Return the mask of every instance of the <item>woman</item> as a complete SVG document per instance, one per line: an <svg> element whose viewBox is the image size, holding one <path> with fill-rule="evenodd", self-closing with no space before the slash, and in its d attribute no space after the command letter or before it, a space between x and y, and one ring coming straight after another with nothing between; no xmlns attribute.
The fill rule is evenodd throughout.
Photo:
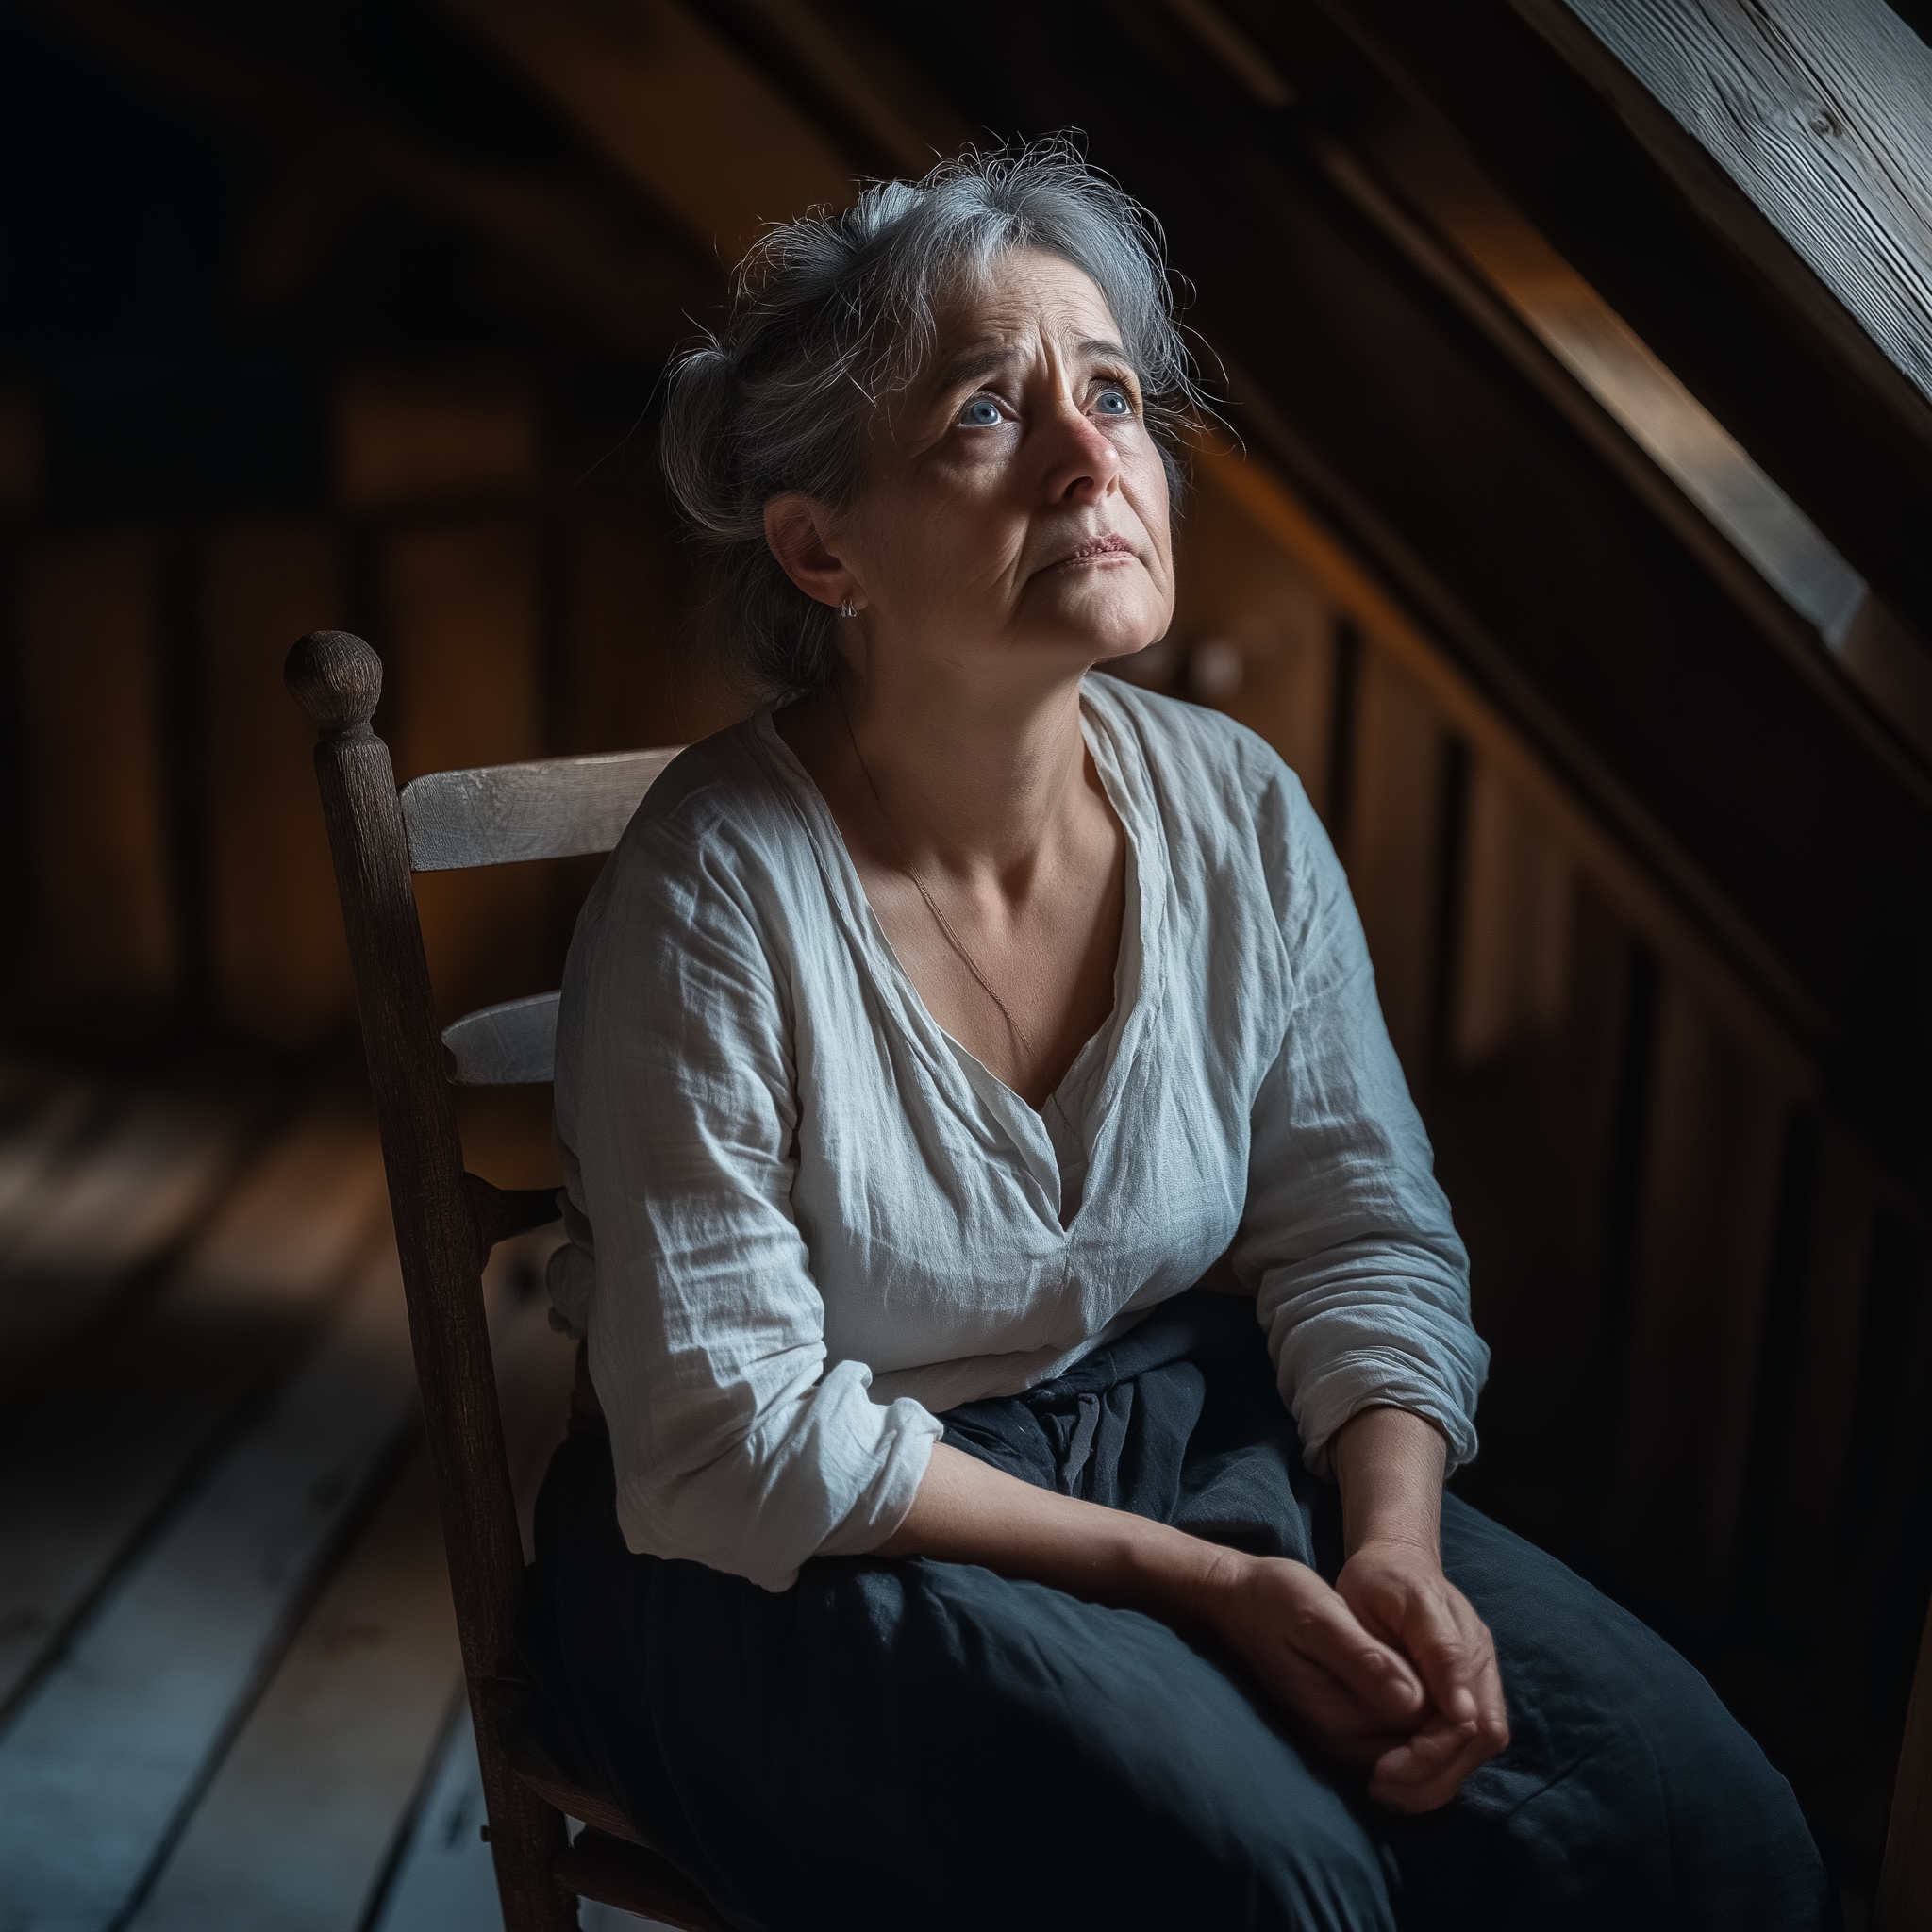
<svg viewBox="0 0 1932 1932"><path fill-rule="evenodd" d="M676 368L663 443L673 491L725 560L734 631L777 708L690 750L655 786L588 904L572 952L558 1046L558 1117L571 1210L552 1294L588 1353L606 1424L575 1433L545 1484L526 1650L555 1710L558 1750L745 1926L1815 1926L1826 1923L1823 1872L1789 1790L1687 1665L1573 1575L1441 1492L1469 1456L1487 1353L1469 1326L1465 1258L1383 1026L1346 882L1295 778L1258 740L1218 716L1089 675L1160 638L1173 612L1172 449L1191 391L1146 219L1062 147L955 163L766 240L724 334Z"/></svg>

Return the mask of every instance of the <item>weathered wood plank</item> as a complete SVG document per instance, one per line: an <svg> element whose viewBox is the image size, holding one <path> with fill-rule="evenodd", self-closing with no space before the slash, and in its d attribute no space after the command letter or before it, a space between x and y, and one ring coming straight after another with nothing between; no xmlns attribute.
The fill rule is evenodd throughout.
<svg viewBox="0 0 1932 1932"><path fill-rule="evenodd" d="M341 1322L148 1549L132 1564L0 1736L0 1870L7 1874L11 1932L81 1932L117 1923L136 1897L219 1751L238 1707L284 1643L286 1624L339 1529L392 1448L414 1406L402 1292L392 1256L367 1270Z"/></svg>
<svg viewBox="0 0 1932 1932"><path fill-rule="evenodd" d="M345 378L338 389L335 425L338 489L343 501L358 511L384 510L508 496L531 491L542 478L541 428L537 402L526 378L507 368L456 366L430 371L359 370ZM299 635L325 621L320 620L287 634Z"/></svg>
<svg viewBox="0 0 1932 1932"><path fill-rule="evenodd" d="M19 661L28 763L26 792L34 801L33 900L29 995L42 1012L76 1014L111 1001L126 1018L153 1012L173 994L176 984L177 947L165 829L159 724L158 591L161 541L147 532L63 536L28 554L21 572Z"/></svg>
<svg viewBox="0 0 1932 1932"><path fill-rule="evenodd" d="M41 1187L64 1158L102 1105L102 1091L92 1082L66 1079L39 1086L19 1095L6 1132L0 1135L0 1244L6 1243L31 1224Z"/></svg>
<svg viewBox="0 0 1932 1932"><path fill-rule="evenodd" d="M1449 1049L1457 1063L1471 1067L1541 1034L1547 1034L1559 1019L1567 983L1574 873L1548 823L1491 761L1479 758L1472 772Z"/></svg>
<svg viewBox="0 0 1932 1932"><path fill-rule="evenodd" d="M353 1929L362 1924L398 1825L440 1734L461 1668L426 1461L412 1458L284 1657L132 1923L152 1932L157 1925ZM541 1297L523 1291L557 1239L552 1233L504 1245L491 1268L488 1288L498 1317L498 1368L513 1469L525 1513L565 1412L573 1350L548 1328ZM487 1852L479 1865L491 1903L494 1895Z"/></svg>
<svg viewBox="0 0 1932 1932"><path fill-rule="evenodd" d="M1923 400L1932 400L1932 53L1881 0L1564 0L1570 10L1696 142ZM1763 251L1733 224L1724 224L1762 266ZM1533 21L1547 8L1526 8Z"/></svg>
<svg viewBox="0 0 1932 1932"><path fill-rule="evenodd" d="M576 521L564 537L565 585L558 701L559 746L579 754L615 752L675 741L695 728L679 703L679 679L712 667L716 656L680 648L690 630L688 611L695 591L691 554L674 540L667 526L629 509L618 515L606 510Z"/></svg>
<svg viewBox="0 0 1932 1932"><path fill-rule="evenodd" d="M433 1765L423 1802L391 1886L371 1932L497 1932L502 1924L488 1851L478 1836L484 1814L479 1768L467 1708L453 1709L451 1726ZM584 1901L578 1905L579 1932L668 1932L670 1928L613 1907Z"/></svg>
<svg viewBox="0 0 1932 1932"><path fill-rule="evenodd" d="M393 1884L374 1924L372 1932L497 1932L502 1924L488 1853L478 1835L485 1811L474 1736L466 1709L458 1709L437 1759ZM660 1923L595 1901L578 1902L579 1932L672 1932Z"/></svg>
<svg viewBox="0 0 1932 1932"><path fill-rule="evenodd" d="M478 518L408 530L394 538L382 573L385 629L384 692L379 727L390 741L398 776L535 759L543 752L544 698L540 664L541 568L533 535L526 524ZM543 871L531 867L485 876L436 874L419 878L415 894L441 1018L445 1018L556 981L558 969L550 881Z"/></svg>
<svg viewBox="0 0 1932 1932"><path fill-rule="evenodd" d="M58 1649L126 1548L169 1499L237 1407L302 1340L382 1224L382 1177L372 1133L360 1123L319 1115L276 1142L222 1207L163 1290L131 1321L115 1326L87 1358L18 1405L0 1439L0 1712Z"/></svg>
<svg viewBox="0 0 1932 1932"><path fill-rule="evenodd" d="M1274 540L1215 471L1206 470L1178 533L1177 608L1167 645L1216 638L1234 645L1241 676L1238 687L1211 701L1266 739L1297 774L1319 811L1328 808L1330 738L1335 687L1335 608L1288 548Z"/></svg>
<svg viewBox="0 0 1932 1932"><path fill-rule="evenodd" d="M428 1463L420 1454L410 1462L308 1620L227 1755L132 1925L140 1932L250 1932L268 1924L288 1932L358 1932L374 1906L400 1826L442 1742L451 1697L460 1690L460 1657ZM550 1329L544 1297L525 1291L558 1239L553 1232L503 1244L486 1275L506 1441L525 1529L542 1471L566 1418L575 1346ZM482 1856L462 1867L494 1911L494 1876L473 1823L469 1833ZM458 1898L470 1910L476 1900L458 1885Z"/></svg>
<svg viewBox="0 0 1932 1932"><path fill-rule="evenodd" d="M1684 1612L1714 1617L1725 1605L1743 1498L1787 1120L1794 1094L1677 986L1665 985L1632 1288L1627 1380L1608 1541L1632 1570L1663 1578Z"/></svg>
<svg viewBox="0 0 1932 1932"><path fill-rule="evenodd" d="M1829 1118L1819 1121L1809 1191L1807 1222L1794 1315L1798 1325L1792 1350L1805 1396L1805 1423L1778 1443L1778 1466L1766 1474L1773 1486L1774 1519L1779 1525L1807 1524L1804 1538L1777 1535L1769 1553L1767 1583L1775 1613L1794 1624L1823 1608L1843 1587L1836 1564L1818 1562L1815 1552L1840 1548L1840 1510L1856 1424L1858 1375L1878 1192L1878 1168L1869 1153Z"/></svg>
<svg viewBox="0 0 1932 1932"><path fill-rule="evenodd" d="M239 1108L166 1094L135 1094L48 1172L21 1209L22 1225L0 1232L0 1405L29 1385L58 1351L72 1344L111 1307L127 1279L188 1231L231 1176L247 1122Z"/></svg>
<svg viewBox="0 0 1932 1932"><path fill-rule="evenodd" d="M700 248L733 265L766 221L787 219L821 202L841 207L852 199L856 187L850 164L785 97L729 50L696 15L660 0L647 0L619 15L582 0L554 6L540 29L535 17L509 0L451 0L451 9L520 66L615 164L675 216Z"/></svg>
<svg viewBox="0 0 1932 1932"><path fill-rule="evenodd" d="M460 1657L429 1468L419 1448L306 1624L191 1820L152 1892L128 1924L138 1932L358 1932L389 1851L462 1680Z"/></svg>
<svg viewBox="0 0 1932 1932"><path fill-rule="evenodd" d="M403 787L401 802L414 870L421 873L601 853L613 849L646 791L681 747L673 747L428 774Z"/></svg>
<svg viewBox="0 0 1932 1932"><path fill-rule="evenodd" d="M291 640L340 619L337 538L325 525L304 521L253 519L219 529L209 540L203 561L207 809L210 959L219 1010L241 1032L282 1047L305 1048L348 1016L352 1004L346 955L308 755L312 733L281 687L279 663Z"/></svg>
<svg viewBox="0 0 1932 1932"><path fill-rule="evenodd" d="M555 1046L560 993L553 991L484 1008L461 1018L442 1030L442 1041L452 1059L451 1077L460 1085L499 1086L549 1082L554 1076Z"/></svg>
<svg viewBox="0 0 1932 1932"><path fill-rule="evenodd" d="M1354 765L1354 796L1348 805L1345 863L1373 958L1382 1012L1411 1085L1420 1086L1426 1071L1434 990L1435 944L1440 917L1436 874L1444 735L1441 719L1424 694L1381 651L1370 651L1363 667Z"/></svg>
<svg viewBox="0 0 1932 1932"><path fill-rule="evenodd" d="M475 1740L466 1698L458 1698L449 1708L447 1724L391 1885L372 1924L372 1932L500 1932L502 1918L490 1851L480 1837L486 1814Z"/></svg>
<svg viewBox="0 0 1932 1932"><path fill-rule="evenodd" d="M1686 860L1645 812L1574 741L1555 740L1573 771L1584 771L1595 799L1608 802L1615 830L1607 830L1603 811L1585 808L1572 781L1560 775L1391 596L1263 464L1241 461L1227 449L1207 442L1195 453L1203 473L1239 500L1259 527L1292 551L1333 602L1402 673L1450 730L1508 775L1549 824L1576 868L1667 962L1672 973L1714 1009L1725 1011L1747 1046L1790 1079L1808 1077L1808 1045L1832 1035L1830 1018L1760 938Z"/></svg>

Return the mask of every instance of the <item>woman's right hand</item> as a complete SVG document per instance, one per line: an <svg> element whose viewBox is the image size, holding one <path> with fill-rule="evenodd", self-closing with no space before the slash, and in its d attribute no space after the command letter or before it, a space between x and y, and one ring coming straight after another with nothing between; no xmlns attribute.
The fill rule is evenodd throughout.
<svg viewBox="0 0 1932 1932"><path fill-rule="evenodd" d="M1271 1698L1315 1749L1353 1769L1369 1770L1392 1749L1407 1742L1424 1718L1428 1700L1420 1677L1405 1657L1367 1630L1339 1593L1307 1565L1224 1550L1198 1599L1204 1621L1248 1666Z"/></svg>

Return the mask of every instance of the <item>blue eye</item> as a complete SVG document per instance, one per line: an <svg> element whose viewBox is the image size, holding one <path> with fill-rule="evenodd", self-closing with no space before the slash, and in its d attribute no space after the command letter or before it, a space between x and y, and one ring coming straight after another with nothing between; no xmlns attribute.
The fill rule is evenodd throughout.
<svg viewBox="0 0 1932 1932"><path fill-rule="evenodd" d="M960 422L971 426L985 427L997 426L1003 418L997 405L986 397L976 397L966 404L959 418Z"/></svg>
<svg viewBox="0 0 1932 1932"><path fill-rule="evenodd" d="M1095 408L1101 414L1118 417L1132 415L1132 403L1122 390L1109 387L1101 391L1095 400Z"/></svg>

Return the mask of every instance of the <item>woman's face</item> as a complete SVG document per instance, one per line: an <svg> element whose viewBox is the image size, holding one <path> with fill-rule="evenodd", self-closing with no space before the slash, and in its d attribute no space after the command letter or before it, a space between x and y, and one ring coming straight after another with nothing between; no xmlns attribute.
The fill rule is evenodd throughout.
<svg viewBox="0 0 1932 1932"><path fill-rule="evenodd" d="M923 658L1058 673L1137 652L1165 634L1174 608L1169 496L1161 458L1144 422L1140 387L1100 291L1083 272L1053 256L1019 250L997 260L984 285L941 311L931 367L876 420L863 491L844 515L823 520L800 499L780 499L767 514L774 549L804 589L833 603L848 589L866 618L840 641L863 668L882 652ZM799 569L813 550L820 583ZM808 513L816 545L797 522Z"/></svg>

